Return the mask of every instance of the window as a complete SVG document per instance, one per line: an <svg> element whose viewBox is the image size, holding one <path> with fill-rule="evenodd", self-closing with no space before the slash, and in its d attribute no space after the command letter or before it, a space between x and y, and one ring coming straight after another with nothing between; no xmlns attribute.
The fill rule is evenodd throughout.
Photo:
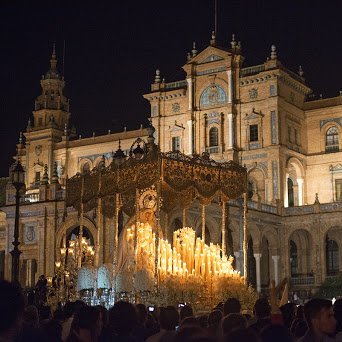
<svg viewBox="0 0 342 342"><path fill-rule="evenodd" d="M209 145L210 147L217 146L218 146L218 128L216 127L212 127L209 132Z"/></svg>
<svg viewBox="0 0 342 342"><path fill-rule="evenodd" d="M298 258L297 247L294 241L291 240L290 243L290 262L291 272L291 276L294 277L298 275Z"/></svg>
<svg viewBox="0 0 342 342"><path fill-rule="evenodd" d="M251 125L249 126L250 134L250 142L253 142L258 141L258 125Z"/></svg>
<svg viewBox="0 0 342 342"><path fill-rule="evenodd" d="M287 183L288 181L288 205L289 207L293 207L294 205L294 191L293 182L291 178L288 178Z"/></svg>
<svg viewBox="0 0 342 342"><path fill-rule="evenodd" d="M291 144L292 140L291 132L291 128L289 125L288 127L288 142L290 142Z"/></svg>
<svg viewBox="0 0 342 342"><path fill-rule="evenodd" d="M326 241L326 259L327 275L334 275L338 273L339 271L339 249L337 244L336 241L332 240L327 236Z"/></svg>
<svg viewBox="0 0 342 342"><path fill-rule="evenodd" d="M172 151L180 151L180 137L178 136L176 137L172 137Z"/></svg>
<svg viewBox="0 0 342 342"><path fill-rule="evenodd" d="M40 118L42 117L38 118L38 126L42 126L42 118Z"/></svg>
<svg viewBox="0 0 342 342"><path fill-rule="evenodd" d="M35 175L35 184L38 185L40 184L40 172L36 172Z"/></svg>
<svg viewBox="0 0 342 342"><path fill-rule="evenodd" d="M326 149L325 147L326 152L338 152L339 150L339 135L337 127L333 126L328 129L326 133Z"/></svg>
<svg viewBox="0 0 342 342"><path fill-rule="evenodd" d="M294 140L295 144L299 145L298 144L298 134L297 129L294 129Z"/></svg>
<svg viewBox="0 0 342 342"><path fill-rule="evenodd" d="M275 92L275 85L270 85L270 96L275 96L276 95Z"/></svg>
<svg viewBox="0 0 342 342"><path fill-rule="evenodd" d="M253 182L249 180L247 186L247 198L250 200L252 200L252 198L254 194L254 186Z"/></svg>
<svg viewBox="0 0 342 342"><path fill-rule="evenodd" d="M335 189L336 197L336 201L342 201L342 179L336 179L335 182Z"/></svg>

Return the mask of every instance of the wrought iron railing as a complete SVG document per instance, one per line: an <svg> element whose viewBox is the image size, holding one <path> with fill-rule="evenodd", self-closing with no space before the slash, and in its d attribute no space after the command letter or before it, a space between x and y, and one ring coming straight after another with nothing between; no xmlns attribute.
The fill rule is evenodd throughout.
<svg viewBox="0 0 342 342"><path fill-rule="evenodd" d="M291 277L290 281L291 285L303 286L308 285L314 285L315 283L315 278L314 276L302 275L297 275L299 276L295 276Z"/></svg>

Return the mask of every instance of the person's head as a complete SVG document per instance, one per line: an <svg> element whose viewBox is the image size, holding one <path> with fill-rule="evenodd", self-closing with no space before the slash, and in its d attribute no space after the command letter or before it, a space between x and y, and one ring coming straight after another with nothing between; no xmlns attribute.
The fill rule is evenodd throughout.
<svg viewBox="0 0 342 342"><path fill-rule="evenodd" d="M137 311L139 324L145 324L145 321L146 323L148 313L146 305L140 303L136 305L136 309Z"/></svg>
<svg viewBox="0 0 342 342"><path fill-rule="evenodd" d="M234 331L236 330L243 329L247 328L247 322L246 318L242 315L238 313L232 313L222 318L221 324L222 330L222 334L225 335L229 334Z"/></svg>
<svg viewBox="0 0 342 342"><path fill-rule="evenodd" d="M190 316L185 318L180 322L180 326L181 328L194 326L200 327L199 321L193 316Z"/></svg>
<svg viewBox="0 0 342 342"><path fill-rule="evenodd" d="M336 320L334 316L333 306L331 301L326 299L315 298L307 302L304 306L304 315L309 328L312 328L316 333L325 334L331 334L335 332L336 324Z"/></svg>
<svg viewBox="0 0 342 342"><path fill-rule="evenodd" d="M276 325L272 324L274 325L269 325L264 328L261 332L260 336L261 336L263 342L275 342L273 341L280 342L291 342L294 340L293 339L287 328L283 326L279 325Z"/></svg>
<svg viewBox="0 0 342 342"><path fill-rule="evenodd" d="M76 336L79 340L86 339L96 340L101 333L102 324L100 312L98 308L89 306L84 306L75 314L71 325L70 334L72 336Z"/></svg>
<svg viewBox="0 0 342 342"><path fill-rule="evenodd" d="M70 318L74 313L75 307L75 302L67 302L64 307L63 309L64 315L66 319Z"/></svg>
<svg viewBox="0 0 342 342"><path fill-rule="evenodd" d="M341 332L342 330L342 298L340 298L335 301L333 309L334 311L335 318L337 322L336 329L337 332Z"/></svg>
<svg viewBox="0 0 342 342"><path fill-rule="evenodd" d="M308 328L307 322L304 320L299 320L293 330L293 336L298 339L299 338L304 336Z"/></svg>
<svg viewBox="0 0 342 342"><path fill-rule="evenodd" d="M296 304L292 303L285 303L287 304L283 305L279 308L282 314L283 320L286 328L290 329L293 320L294 320L296 313Z"/></svg>
<svg viewBox="0 0 342 342"><path fill-rule="evenodd" d="M49 341L50 342L61 341L62 337L62 325L60 321L56 319L46 319L46 320L41 321L40 328L42 335L43 340Z"/></svg>
<svg viewBox="0 0 342 342"><path fill-rule="evenodd" d="M96 305L96 308L100 311L100 315L102 328L107 327L108 323L108 310L102 305Z"/></svg>
<svg viewBox="0 0 342 342"><path fill-rule="evenodd" d="M37 308L33 305L29 305L24 308L23 317L23 322L25 326L32 328L38 328L39 324L39 316Z"/></svg>
<svg viewBox="0 0 342 342"><path fill-rule="evenodd" d="M214 309L216 310L211 311L209 315L207 320L208 326L209 327L217 327L221 321L223 315L221 311L217 309Z"/></svg>
<svg viewBox="0 0 342 342"><path fill-rule="evenodd" d="M25 301L20 287L14 284L4 280L0 281L0 312L2 313L0 321L0 336L14 336L19 333L22 322L22 316L24 309L25 305Z"/></svg>
<svg viewBox="0 0 342 342"><path fill-rule="evenodd" d="M268 298L260 298L256 300L253 311L254 311L254 315L259 319L265 318L270 316L271 312L271 307L267 299Z"/></svg>
<svg viewBox="0 0 342 342"><path fill-rule="evenodd" d="M179 322L179 316L178 312L175 308L171 307L167 307L167 308L162 307L161 309L160 307L160 314L159 318L160 326L163 329L171 331L175 330L175 329Z"/></svg>
<svg viewBox="0 0 342 342"><path fill-rule="evenodd" d="M298 305L296 309L296 318L302 320L304 319L304 306L302 305Z"/></svg>
<svg viewBox="0 0 342 342"><path fill-rule="evenodd" d="M261 342L261 339L260 339L255 331L249 328L245 328L247 329L243 329L235 330L228 334L224 337L224 341L228 341L230 342L234 341L243 342Z"/></svg>
<svg viewBox="0 0 342 342"><path fill-rule="evenodd" d="M191 306L187 304L182 307L181 306L180 313L180 321L183 321L185 318L193 316L193 310Z"/></svg>
<svg viewBox="0 0 342 342"><path fill-rule="evenodd" d="M123 301L117 301L114 305L109 311L109 324L114 332L118 334L128 334L132 332L138 323L138 316L135 307L131 304L127 302Z"/></svg>
<svg viewBox="0 0 342 342"><path fill-rule="evenodd" d="M241 305L239 300L235 298L228 298L226 302L225 301L223 309L224 313L224 317L225 316L231 313L240 313L241 309Z"/></svg>

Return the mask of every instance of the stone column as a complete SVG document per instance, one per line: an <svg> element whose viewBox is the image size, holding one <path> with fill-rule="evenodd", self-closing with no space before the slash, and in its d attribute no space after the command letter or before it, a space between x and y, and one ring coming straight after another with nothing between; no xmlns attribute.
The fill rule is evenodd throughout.
<svg viewBox="0 0 342 342"><path fill-rule="evenodd" d="M227 122L228 128L227 126L228 138L228 149L232 149L233 145L233 115L234 114L230 113L228 114L227 115Z"/></svg>
<svg viewBox="0 0 342 342"><path fill-rule="evenodd" d="M301 206L303 205L303 182L304 182L303 178L299 178L297 179L298 189L298 205Z"/></svg>
<svg viewBox="0 0 342 342"><path fill-rule="evenodd" d="M207 115L205 114L203 115L202 130L202 147L200 153L205 152L207 145L206 140L207 142L206 129L207 119Z"/></svg>
<svg viewBox="0 0 342 342"><path fill-rule="evenodd" d="M260 269L260 265L261 253L254 253L254 255L256 262L256 281L257 291L260 292L261 290L261 280Z"/></svg>
<svg viewBox="0 0 342 342"><path fill-rule="evenodd" d="M232 101L233 84L232 74L232 70L228 70L227 72L228 82L228 103L231 103Z"/></svg>
<svg viewBox="0 0 342 342"><path fill-rule="evenodd" d="M279 255L273 255L272 257L274 264L274 275L275 285L277 286L279 282L279 274L278 265L280 257Z"/></svg>
<svg viewBox="0 0 342 342"><path fill-rule="evenodd" d="M188 105L189 103L188 109L191 110L193 109L193 96L192 92L193 94L192 83L192 79L190 76L188 79L187 77L188 91Z"/></svg>
<svg viewBox="0 0 342 342"><path fill-rule="evenodd" d="M188 143L188 154L191 155L193 154L193 127L192 120L189 120L187 121L189 133L188 138L189 136Z"/></svg>
<svg viewBox="0 0 342 342"><path fill-rule="evenodd" d="M290 174L286 173L285 181L285 185L284 200L284 207L288 207L289 206L288 197L288 183L289 175Z"/></svg>

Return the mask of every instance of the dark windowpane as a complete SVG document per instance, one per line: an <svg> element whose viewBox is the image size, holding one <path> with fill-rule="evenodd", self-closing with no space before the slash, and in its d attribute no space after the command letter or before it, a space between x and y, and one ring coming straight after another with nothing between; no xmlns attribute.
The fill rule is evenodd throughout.
<svg viewBox="0 0 342 342"><path fill-rule="evenodd" d="M251 142L256 141L258 141L258 125L251 125L249 126L250 128L250 140Z"/></svg>
<svg viewBox="0 0 342 342"><path fill-rule="evenodd" d="M214 127L210 129L209 134L209 145L210 147L214 146L218 146L218 128Z"/></svg>

